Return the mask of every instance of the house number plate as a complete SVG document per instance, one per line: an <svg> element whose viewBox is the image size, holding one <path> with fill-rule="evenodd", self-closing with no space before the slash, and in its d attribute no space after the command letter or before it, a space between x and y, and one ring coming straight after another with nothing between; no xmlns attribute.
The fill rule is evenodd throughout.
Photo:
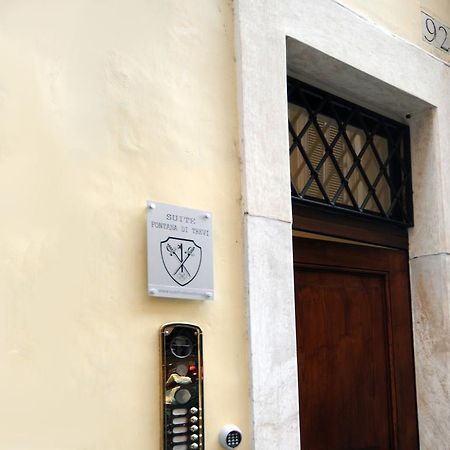
<svg viewBox="0 0 450 450"><path fill-rule="evenodd" d="M428 14L422 11L422 26L423 40L435 47L449 54L450 42L450 28Z"/></svg>

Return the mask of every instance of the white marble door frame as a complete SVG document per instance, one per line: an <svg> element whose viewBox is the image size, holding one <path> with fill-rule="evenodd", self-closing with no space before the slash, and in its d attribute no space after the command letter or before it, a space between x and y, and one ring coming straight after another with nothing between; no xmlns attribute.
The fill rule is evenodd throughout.
<svg viewBox="0 0 450 450"><path fill-rule="evenodd" d="M300 448L299 435L296 350L295 335L290 186L288 149L286 72L411 125L415 226L410 233L410 257L420 438L422 450L446 450L450 439L450 347L449 343L450 307L448 217L450 173L450 73L448 65L408 42L396 37L331 0L235 0L237 64L241 129L243 207L245 222L247 296L249 317L252 400L253 448L257 450L296 450Z"/></svg>

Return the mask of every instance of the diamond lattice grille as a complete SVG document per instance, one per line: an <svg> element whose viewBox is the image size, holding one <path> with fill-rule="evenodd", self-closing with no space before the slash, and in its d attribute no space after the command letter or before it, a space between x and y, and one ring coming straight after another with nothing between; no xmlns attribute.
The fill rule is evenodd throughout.
<svg viewBox="0 0 450 450"><path fill-rule="evenodd" d="M411 182L408 127L295 80L288 79L289 113L290 161L292 196L295 201L312 202L361 214L374 216L412 226Z"/></svg>

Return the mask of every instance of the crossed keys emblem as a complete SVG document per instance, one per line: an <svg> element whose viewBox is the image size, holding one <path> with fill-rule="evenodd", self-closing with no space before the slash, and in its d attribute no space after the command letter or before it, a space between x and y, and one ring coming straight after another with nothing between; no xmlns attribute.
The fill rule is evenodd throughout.
<svg viewBox="0 0 450 450"><path fill-rule="evenodd" d="M190 283L196 276L200 268L202 257L202 249L193 240L171 237L159 243L163 265L171 278L180 286L184 286Z"/></svg>

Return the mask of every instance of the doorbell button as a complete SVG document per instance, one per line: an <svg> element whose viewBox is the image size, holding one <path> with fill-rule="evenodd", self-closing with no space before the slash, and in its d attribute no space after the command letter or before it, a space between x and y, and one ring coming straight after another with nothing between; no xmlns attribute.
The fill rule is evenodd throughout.
<svg viewBox="0 0 450 450"><path fill-rule="evenodd" d="M176 373L181 376L186 376L188 372L188 368L187 365L183 364L178 364L176 368Z"/></svg>
<svg viewBox="0 0 450 450"><path fill-rule="evenodd" d="M198 417L194 416L193 415L190 419L190 422L194 424L198 422Z"/></svg>
<svg viewBox="0 0 450 450"><path fill-rule="evenodd" d="M219 434L219 441L223 448L228 449L232 449L236 448L241 444L242 438L242 433L240 429L235 425L230 424L224 426L221 430Z"/></svg>
<svg viewBox="0 0 450 450"><path fill-rule="evenodd" d="M182 405L188 403L191 398L191 393L186 389L179 389L175 394L175 399L177 402L177 403Z"/></svg>
<svg viewBox="0 0 450 450"><path fill-rule="evenodd" d="M198 410L196 407L191 407L189 411L192 415L193 415L197 414Z"/></svg>

